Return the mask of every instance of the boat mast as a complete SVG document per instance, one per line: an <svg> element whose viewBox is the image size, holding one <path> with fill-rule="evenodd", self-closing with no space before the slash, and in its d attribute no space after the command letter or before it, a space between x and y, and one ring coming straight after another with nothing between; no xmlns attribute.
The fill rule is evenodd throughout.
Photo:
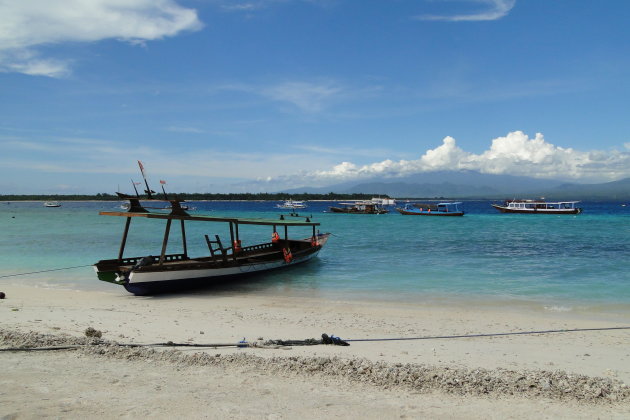
<svg viewBox="0 0 630 420"><path fill-rule="evenodd" d="M152 194L156 191L151 190L148 184L144 170L144 168L141 161L138 160L138 164L145 183L146 188L145 193L147 194L147 198L150 199L154 198L152 196Z"/></svg>

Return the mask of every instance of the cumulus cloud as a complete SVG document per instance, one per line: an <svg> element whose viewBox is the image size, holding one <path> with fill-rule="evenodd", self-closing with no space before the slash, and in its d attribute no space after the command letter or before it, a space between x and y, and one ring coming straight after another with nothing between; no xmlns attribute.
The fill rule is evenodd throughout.
<svg viewBox="0 0 630 420"><path fill-rule="evenodd" d="M423 15L416 17L421 20L448 21L454 22L467 21L491 21L500 19L508 14L515 4L516 0L466 0L469 2L478 3L485 7L482 10L472 13L445 15Z"/></svg>
<svg viewBox="0 0 630 420"><path fill-rule="evenodd" d="M543 135L538 132L533 139L519 130L493 140L489 149L480 154L470 153L458 147L454 138L450 137L444 138L441 145L433 149L428 150L416 160L404 160L396 161L388 160L360 166L349 162L344 162L328 170L317 171L307 175L320 181L368 179L376 176L394 178L419 173L443 170L470 170L492 174L505 174L545 178L591 181L607 181L630 176L630 151L581 151L556 146L546 141Z"/></svg>
<svg viewBox="0 0 630 420"><path fill-rule="evenodd" d="M186 30L199 30L202 26L195 10L182 7L172 0L30 0L28 1L0 1L0 71L57 77L67 74L70 68L70 61L45 57L39 50L46 46L70 42L92 42L107 39L117 39L132 43L140 43L172 36Z"/></svg>

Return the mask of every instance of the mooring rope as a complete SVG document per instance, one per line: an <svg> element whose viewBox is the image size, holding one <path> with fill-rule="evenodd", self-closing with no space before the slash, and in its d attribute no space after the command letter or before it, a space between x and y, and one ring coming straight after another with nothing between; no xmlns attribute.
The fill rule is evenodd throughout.
<svg viewBox="0 0 630 420"><path fill-rule="evenodd" d="M346 342L359 342L382 341L401 341L418 340L441 339L469 338L517 335L527 335L540 334L559 333L576 332L595 331L618 330L625 330L630 329L630 326L623 326L620 327L583 328L550 330L530 331L495 333L470 334L462 335L433 336L413 337L385 338L357 339L345 339Z"/></svg>
<svg viewBox="0 0 630 420"><path fill-rule="evenodd" d="M184 343L175 343L171 341L164 343L141 344L129 343L113 343L121 347L137 348L142 347L180 347L209 348L228 347L247 348L251 347L258 348L273 348L269 346L289 347L294 346L329 345L348 346L350 342L404 341L417 340L442 339L472 338L517 335L527 335L557 333L597 331L620 330L629 330L630 326L623 326L621 327L579 328L571 329L528 331L501 333L470 334L464 335L434 336L389 338L355 339L348 339L344 340L333 335L322 334L322 339L288 340L269 340L260 346L255 343L249 343L244 339L237 343L222 343L206 344ZM107 343L99 341L98 342L79 345L60 346L50 347L23 347L1 348L0 352L30 351L53 350L75 350L83 346L105 344Z"/></svg>
<svg viewBox="0 0 630 420"><path fill-rule="evenodd" d="M36 274L48 272L65 270L79 268L89 267L93 265L94 264L91 264L87 265L75 266L52 269L30 272L13 274L5 275L1 275L0 278L3 278L19 276L32 274Z"/></svg>

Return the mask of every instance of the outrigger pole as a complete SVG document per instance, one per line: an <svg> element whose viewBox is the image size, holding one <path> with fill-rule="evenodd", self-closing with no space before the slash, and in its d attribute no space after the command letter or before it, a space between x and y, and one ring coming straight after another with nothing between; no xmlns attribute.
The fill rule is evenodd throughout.
<svg viewBox="0 0 630 420"><path fill-rule="evenodd" d="M169 200L166 192L165 191L164 184L166 184L166 181L160 180L161 188L162 188L165 200Z"/></svg>

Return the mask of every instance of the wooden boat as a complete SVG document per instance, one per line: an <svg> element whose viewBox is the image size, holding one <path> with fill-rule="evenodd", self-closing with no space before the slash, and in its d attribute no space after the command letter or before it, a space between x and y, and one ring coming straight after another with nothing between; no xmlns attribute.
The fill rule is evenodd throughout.
<svg viewBox="0 0 630 420"><path fill-rule="evenodd" d="M119 197L129 201L128 211L101 211L99 215L123 217L126 221L117 258L100 260L93 266L100 280L120 285L135 295L145 295L205 286L221 280L240 278L254 274L283 268L306 262L317 256L329 238L329 233L319 233L316 229L320 224L307 218L281 216L277 219L214 217L202 215L190 215L182 207L183 200L169 199L165 191L163 200L154 199L145 177L147 199L142 203L169 202L170 206L143 206L136 189L136 197L118 193ZM165 221L165 227L161 248L157 253L139 256L125 257L124 253L131 222L134 218L143 218L154 221ZM205 242L208 248L208 254L193 257L188 254L188 245L185 226L187 222L210 222L227 224L229 228L229 246L225 247L219 236L215 234L213 240L205 234ZM270 242L246 245L242 242L245 238L241 231L242 226L266 226L270 228ZM173 222L179 222L181 233L181 253L169 254L167 250ZM306 228L310 234L300 239L289 237L288 228ZM278 228L282 228L283 238L278 232ZM144 176L143 164L138 163Z"/></svg>
<svg viewBox="0 0 630 420"><path fill-rule="evenodd" d="M371 201L359 201L357 202L339 203L340 207L335 207L337 206L330 207L330 211L336 213L359 214L384 214L389 212L380 205Z"/></svg>
<svg viewBox="0 0 630 420"><path fill-rule="evenodd" d="M292 200L288 200L284 202L276 205L277 208L286 209L302 209L307 207L307 205L302 201Z"/></svg>
<svg viewBox="0 0 630 420"><path fill-rule="evenodd" d="M57 207L61 207L61 205L60 203L56 201L51 201L53 202L44 202L44 207L48 207L52 208Z"/></svg>
<svg viewBox="0 0 630 420"><path fill-rule="evenodd" d="M170 213L162 213L150 212L141 205L138 198L126 197L130 202L129 211L102 211L100 215L124 217L126 222L117 258L101 260L94 265L97 276L101 280L121 285L128 291L136 295L147 295L209 285L214 281L241 277L303 263L315 257L326 243L330 234L315 232L319 223L307 220L286 219L282 216L278 219L252 219L190 215L180 207L180 200L170 200L171 209ZM158 221L165 221L165 227L161 250L154 254L139 256L125 257L124 252L131 221L138 217ZM217 234L213 241L205 234L209 254L195 257L188 256L185 222L204 222L227 223L229 227L231 247L225 247ZM250 225L270 226L270 242L247 245L241 243L245 238L241 231L241 227ZM173 222L180 224L183 253L167 254L167 248ZM289 238L288 227L294 228L299 227L312 229L311 234L304 238L297 239ZM282 239L276 230L283 227L284 234Z"/></svg>
<svg viewBox="0 0 630 420"><path fill-rule="evenodd" d="M462 216L466 213L460 209L461 202L444 202L442 203L431 204L423 203L406 203L404 207L395 209L401 214L404 215L437 216Z"/></svg>
<svg viewBox="0 0 630 420"><path fill-rule="evenodd" d="M570 201L548 202L541 200L506 200L502 205L496 204L491 204L494 208L503 213L537 214L578 214L582 212L582 208L576 207L576 205L580 201Z"/></svg>

